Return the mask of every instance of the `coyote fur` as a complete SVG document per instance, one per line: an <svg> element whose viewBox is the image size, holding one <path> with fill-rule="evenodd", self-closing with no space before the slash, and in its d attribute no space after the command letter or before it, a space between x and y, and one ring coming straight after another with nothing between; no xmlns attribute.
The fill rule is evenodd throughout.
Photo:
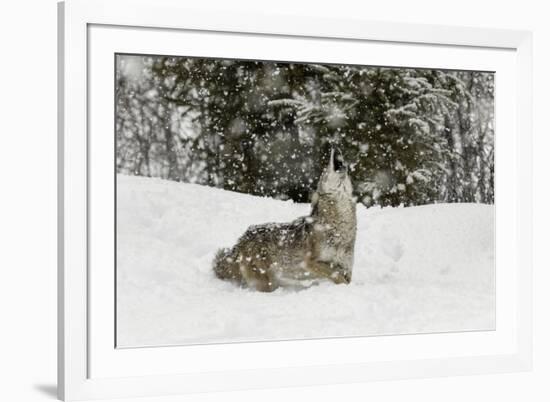
<svg viewBox="0 0 550 402"><path fill-rule="evenodd" d="M270 293L279 287L308 287L326 278L336 284L351 283L356 233L356 204L352 192L352 186L345 163L340 152L333 149L327 166L320 177L317 190L313 195L311 212L309 216L299 218L289 223L269 223L249 227L233 248L220 249L217 253L213 265L216 276L221 279L233 281L244 287Z"/></svg>

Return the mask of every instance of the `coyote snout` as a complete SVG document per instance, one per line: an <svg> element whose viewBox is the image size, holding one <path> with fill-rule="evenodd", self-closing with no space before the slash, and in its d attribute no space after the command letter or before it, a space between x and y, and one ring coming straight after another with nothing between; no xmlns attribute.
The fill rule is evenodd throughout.
<svg viewBox="0 0 550 402"><path fill-rule="evenodd" d="M317 190L313 195L311 212L309 216L299 218L289 223L272 223L250 226L233 248L219 250L214 261L214 271L218 278L234 281L241 285L261 291L270 292L280 287L291 286L306 287L322 279L327 279L337 284L351 282L356 230L356 205L352 193L352 185L348 175L347 166L340 152L332 149L329 161L320 178Z"/></svg>

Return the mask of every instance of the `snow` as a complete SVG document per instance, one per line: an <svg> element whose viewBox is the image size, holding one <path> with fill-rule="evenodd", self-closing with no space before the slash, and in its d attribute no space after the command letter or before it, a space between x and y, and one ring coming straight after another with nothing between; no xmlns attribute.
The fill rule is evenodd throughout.
<svg viewBox="0 0 550 402"><path fill-rule="evenodd" d="M302 291L279 289L272 293L262 293L240 288L214 277L211 262L218 247L232 246L249 225L267 222L288 221L309 213L309 205L252 196L198 185L119 175L117 179L117 336L118 347L230 342L235 341L289 339L485 330L495 329L494 210L492 206L477 204L444 204L404 208L366 208L358 203L358 228L353 277L351 285L321 284Z"/></svg>

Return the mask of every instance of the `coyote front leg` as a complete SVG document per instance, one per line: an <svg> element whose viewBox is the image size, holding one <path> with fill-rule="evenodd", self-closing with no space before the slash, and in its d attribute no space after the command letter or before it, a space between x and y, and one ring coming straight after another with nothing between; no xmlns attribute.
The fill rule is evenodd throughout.
<svg viewBox="0 0 550 402"><path fill-rule="evenodd" d="M338 284L344 283L349 284L351 280L350 273L345 270L340 264L324 262L324 261L315 260L310 262L309 266L310 270L319 276L329 279L335 283Z"/></svg>

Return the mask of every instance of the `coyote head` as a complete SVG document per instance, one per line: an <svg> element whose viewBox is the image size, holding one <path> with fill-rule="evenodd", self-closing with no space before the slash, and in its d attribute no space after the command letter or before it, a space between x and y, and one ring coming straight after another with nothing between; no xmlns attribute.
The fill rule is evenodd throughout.
<svg viewBox="0 0 550 402"><path fill-rule="evenodd" d="M320 194L331 194L351 197L353 190L351 181L348 174L348 168L342 154L339 149L332 148L328 163L321 176L318 185L317 192Z"/></svg>

